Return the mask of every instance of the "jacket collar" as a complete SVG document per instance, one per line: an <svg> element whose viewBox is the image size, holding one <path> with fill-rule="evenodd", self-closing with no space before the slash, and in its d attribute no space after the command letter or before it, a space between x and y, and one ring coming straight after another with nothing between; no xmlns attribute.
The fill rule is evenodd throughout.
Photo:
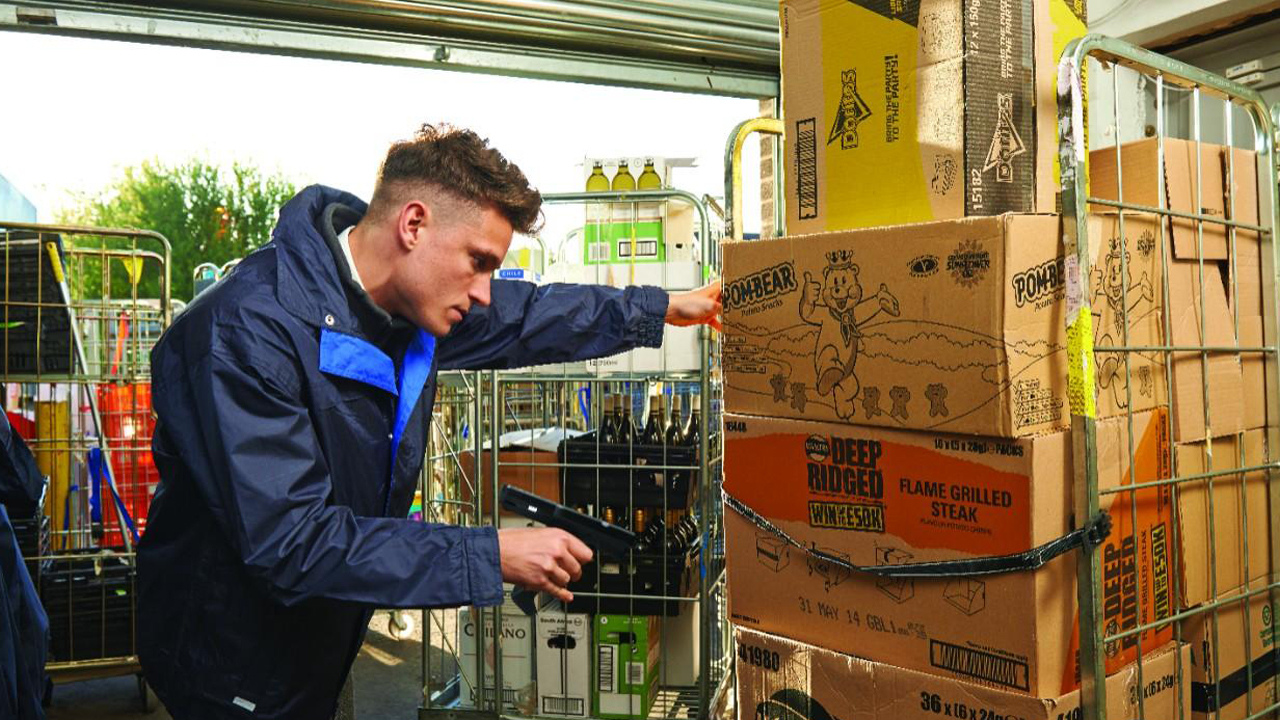
<svg viewBox="0 0 1280 720"><path fill-rule="evenodd" d="M279 221L272 233L272 243L277 249L277 297L283 307L301 321L314 327L363 336L359 320L351 306L333 257L318 227L327 206L338 202L363 215L368 206L354 195L320 185L312 185L299 192L281 209Z"/></svg>

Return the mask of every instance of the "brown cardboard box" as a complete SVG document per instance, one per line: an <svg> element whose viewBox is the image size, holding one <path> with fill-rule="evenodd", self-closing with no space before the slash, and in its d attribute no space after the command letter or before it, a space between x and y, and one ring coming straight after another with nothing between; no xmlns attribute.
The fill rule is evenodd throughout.
<svg viewBox="0 0 1280 720"><path fill-rule="evenodd" d="M1238 300L1241 315L1248 316L1262 314L1261 280L1262 276L1262 244L1259 235L1255 231L1237 230L1236 235L1236 253L1234 283L1236 292L1227 294L1233 309ZM1232 158L1232 166L1229 170L1232 181L1224 203L1229 216L1232 208L1238 221L1259 224L1258 169L1257 154L1252 151L1234 148ZM1232 272L1228 261L1228 275Z"/></svg>
<svg viewBox="0 0 1280 720"><path fill-rule="evenodd" d="M1229 160L1224 147L1204 142L1199 147L1199 187L1197 191L1197 155L1195 142L1168 138L1164 140L1164 203L1161 196L1157 139L1150 139L1124 144L1119 149L1121 169L1118 174L1116 147L1100 149L1090 153L1091 194L1104 199L1119 200L1118 177L1122 172L1125 202L1217 217L1232 216L1243 222L1258 223L1257 158L1254 152L1234 148ZM1245 322L1261 314L1261 244L1257 232L1242 230L1235 232L1235 261L1231 260L1229 234L1223 226L1206 222L1198 237L1195 220L1171 218L1159 238L1171 251L1169 272L1170 312L1173 344L1183 346L1231 346L1237 343L1233 316L1238 304L1243 333ZM1208 360L1210 430L1204 425L1204 369L1199 352L1174 355L1174 437L1178 443L1204 439L1210 431L1216 436L1262 425L1258 397L1246 400L1245 387L1259 388L1263 385L1242 385L1240 357L1213 353ZM1200 256L1205 259L1204 271L1206 322L1200 323Z"/></svg>
<svg viewBox="0 0 1280 720"><path fill-rule="evenodd" d="M561 486L557 453L534 450L528 447L501 449L498 454L498 488L509 484L556 502L561 501ZM459 488L461 502L471 502L475 460L472 451L465 451L458 454L463 480ZM493 497L489 489L492 470L492 451L487 449L482 452L481 485L482 511L487 518L491 510ZM507 510L500 510L502 515L511 515Z"/></svg>
<svg viewBox="0 0 1280 720"><path fill-rule="evenodd" d="M1201 193L1197 193L1196 143L1167 137L1164 141L1165 162L1164 166L1165 200L1169 209L1181 213L1199 213L1220 218L1226 217L1230 208L1234 208L1236 220L1253 224L1258 223L1258 203L1256 173L1256 154L1250 151L1235 149L1231 174L1233 181L1229 190L1226 183L1227 163L1223 145L1200 143L1199 184ZM1125 202L1161 208L1158 166L1158 139L1152 138L1124 144L1119 150ZM1193 260L1198 258L1197 245L1201 241L1205 260L1229 260L1228 235L1223 225L1204 223L1202 237L1197 239L1196 220L1173 218L1170 222L1173 260ZM1092 196L1119 201L1116 148L1112 146L1090 152L1090 179ZM1246 237L1256 242L1257 234L1249 231L1238 231L1237 243Z"/></svg>
<svg viewBox="0 0 1280 720"><path fill-rule="evenodd" d="M725 493L748 507L799 544L867 566L1003 555L1027 551L1071 531L1072 452L1069 432L1010 440L729 415L725 416ZM778 541L779 533L753 523L727 504L724 515L730 617L734 623L906 668L988 684L1012 692L1049 698L1077 685L1075 552L1056 558L1038 570L968 578L897 580L862 574ZM1136 535L1129 491L1104 496L1115 526L1102 548L1105 622L1117 631L1173 615L1170 570L1175 569L1170 488L1161 486L1139 490ZM1168 477L1169 446L1163 410L1133 415L1135 471L1129 472L1127 419L1099 420L1097 431L1100 489ZM1138 644L1151 651L1173 637L1168 627L1127 637L1110 652L1108 670L1114 672L1135 658Z"/></svg>
<svg viewBox="0 0 1280 720"><path fill-rule="evenodd" d="M1191 717L1198 720L1242 720L1274 704L1280 696L1276 673L1277 657L1274 619L1280 611L1280 593L1263 590L1268 583L1259 582L1252 585L1248 597L1242 588L1220 595L1220 599L1238 597L1242 600L1227 603L1216 610L1208 609L1183 621L1183 639L1191 646Z"/></svg>
<svg viewBox="0 0 1280 720"><path fill-rule="evenodd" d="M735 628L737 675L736 692L739 718L762 720L932 720L943 718L1026 720L1061 720L1080 717L1079 691L1036 698L868 661L773 635ZM1136 661L1106 679L1106 707L1108 720L1127 720L1139 718L1166 720L1176 718L1190 706L1190 682L1178 683L1178 673L1189 665L1189 647L1183 644L1179 653L1171 643L1143 659L1140 685Z"/></svg>
<svg viewBox="0 0 1280 720"><path fill-rule="evenodd" d="M1224 591L1267 576L1271 571L1268 491L1266 473L1260 472L1213 477L1212 514L1209 505L1210 494L1208 479L1188 481L1178 486L1180 536L1183 571L1180 589L1184 607L1199 605ZM1267 461L1264 430L1247 430L1243 435L1217 438L1210 444L1202 442L1175 445L1176 473L1181 477L1231 469L1264 465ZM1246 556L1242 544L1247 548L1248 574L1245 569ZM1213 463L1207 461L1211 450ZM1210 573L1211 559L1215 571Z"/></svg>
<svg viewBox="0 0 1280 720"><path fill-rule="evenodd" d="M1188 352L1175 352L1172 359L1174 438L1178 443L1204 439L1211 431L1215 436L1241 432L1245 427L1245 392L1240 358L1237 354ZM1219 265L1212 262L1174 261L1169 266L1170 322L1173 344L1180 347L1238 346ZM1205 397L1209 399L1209 424L1205 425ZM1261 392L1261 386L1250 388L1250 392Z"/></svg>
<svg viewBox="0 0 1280 720"><path fill-rule="evenodd" d="M1260 352L1246 352L1241 355L1242 382L1245 389L1243 422L1246 429L1251 429L1265 427L1267 423L1267 394L1261 390L1265 388L1265 355ZM1245 347L1262 347L1264 342L1263 325L1264 321L1261 316L1243 317L1239 318L1240 326L1240 346Z"/></svg>
<svg viewBox="0 0 1280 720"><path fill-rule="evenodd" d="M1027 436L1068 427L1065 261L1057 215L1008 215L725 244L724 248L725 402L731 412L1009 437ZM1156 345L1163 334L1161 311L1163 299L1153 221L1138 215L1126 215L1128 295L1121 297L1121 255L1115 216L1101 215L1089 219L1093 329L1097 346ZM1135 386L1126 389L1124 366L1116 354L1099 353L1095 376L1100 417L1123 412L1131 398L1134 411L1165 404L1166 384L1162 356L1132 355L1129 370ZM1128 338L1120 322L1127 298Z"/></svg>
<svg viewBox="0 0 1280 720"><path fill-rule="evenodd" d="M1079 0L1017 0L1000 4L975 0L926 0L827 2L823 0L783 0L781 4L783 115L787 124L787 226L789 233L807 233L1010 212L1053 211L1056 188L1056 68L1059 53L1070 39L1084 34L1085 4Z"/></svg>

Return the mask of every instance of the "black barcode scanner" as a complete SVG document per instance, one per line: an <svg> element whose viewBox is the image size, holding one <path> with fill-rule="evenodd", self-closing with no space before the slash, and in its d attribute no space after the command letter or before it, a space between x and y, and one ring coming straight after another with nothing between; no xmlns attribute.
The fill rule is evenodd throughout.
<svg viewBox="0 0 1280 720"><path fill-rule="evenodd" d="M502 508L546 526L562 529L572 534L593 550L598 557L620 558L635 545L638 536L630 531L601 519L590 516L510 485L504 485L499 494L499 501ZM535 615L537 608L535 592L522 588L515 588L512 592L512 599L525 614L531 616Z"/></svg>

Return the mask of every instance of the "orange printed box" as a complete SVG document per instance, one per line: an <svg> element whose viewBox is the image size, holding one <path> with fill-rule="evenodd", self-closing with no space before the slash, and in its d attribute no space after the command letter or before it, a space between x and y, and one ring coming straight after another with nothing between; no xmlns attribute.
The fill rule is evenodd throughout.
<svg viewBox="0 0 1280 720"><path fill-rule="evenodd" d="M1015 440L727 415L724 492L768 522L756 522L726 504L725 527L730 616L734 623L884 663L1038 697L1056 696L1078 685L1076 552L1066 553L1036 570L984 576L919 579L882 578L844 566L867 566L957 560L1022 553L1071 532L1072 450L1069 431ZM1178 571L1169 486L1155 486L1103 496L1115 526L1098 553L1102 563L1102 604L1108 635L1173 616L1172 573ZM1098 422L1098 485L1104 490L1169 477L1169 425L1164 409L1134 414L1132 443L1125 417ZM1110 673L1172 639L1167 626L1127 636L1106 649Z"/></svg>

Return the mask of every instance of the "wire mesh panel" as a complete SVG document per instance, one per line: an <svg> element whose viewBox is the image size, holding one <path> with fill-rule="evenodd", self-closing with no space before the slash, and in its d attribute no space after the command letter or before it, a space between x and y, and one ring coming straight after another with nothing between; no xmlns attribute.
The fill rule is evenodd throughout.
<svg viewBox="0 0 1280 720"><path fill-rule="evenodd" d="M32 576L49 617L51 642L48 670L57 680L136 669L134 546L145 525L147 510L158 479L149 448L155 418L151 411L149 352L170 319L168 241L149 232L10 223L0 227L0 343L5 349L0 371L5 411L14 430L26 440L47 483L43 501L30 508L9 508Z"/></svg>
<svg viewBox="0 0 1280 720"><path fill-rule="evenodd" d="M582 578L570 584L573 603L549 605L543 596L533 617L509 603L499 608L425 611L423 716L461 711L539 717L705 718L727 692L731 667L724 611L723 547L718 503L722 453L719 375L709 331L697 331L698 351L675 370L661 360L634 355L600 363L573 363L497 373L441 373L427 463L421 483L424 520L516 529L533 523L498 507L498 489L509 484L633 531L640 537L623 557L602 557L584 567ZM705 213L691 195L667 191L699 206L703 239L708 237ZM642 273L663 273L657 266L614 281L643 283ZM548 196L547 201L582 202L580 195ZM605 278L575 277L577 281L608 282ZM688 281L701 284L700 271Z"/></svg>
<svg viewBox="0 0 1280 720"><path fill-rule="evenodd" d="M1059 78L1063 225L1077 524L1108 510L1115 525L1110 539L1079 563L1079 670L1085 718L1154 717L1146 708L1150 690L1177 685L1177 718L1262 718L1276 711L1275 558L1277 400L1276 189L1274 129L1260 97L1243 86L1119 41L1091 35L1071 44L1063 56ZM1151 423L1130 412L1120 437L1100 436L1097 396L1115 392L1129 408L1140 392L1157 399L1162 409ZM1190 664L1177 661L1173 675L1144 674L1143 658L1170 641L1190 645ZM1159 337L1139 337L1130 332L1135 312L1159 313ZM1137 684L1123 689L1105 679L1127 663L1135 663ZM1091 297L1111 307L1115 326L1098 326L1104 309L1090 306ZM1082 76L1087 69L1090 90L1087 138ZM1129 472L1112 477L1117 462Z"/></svg>

